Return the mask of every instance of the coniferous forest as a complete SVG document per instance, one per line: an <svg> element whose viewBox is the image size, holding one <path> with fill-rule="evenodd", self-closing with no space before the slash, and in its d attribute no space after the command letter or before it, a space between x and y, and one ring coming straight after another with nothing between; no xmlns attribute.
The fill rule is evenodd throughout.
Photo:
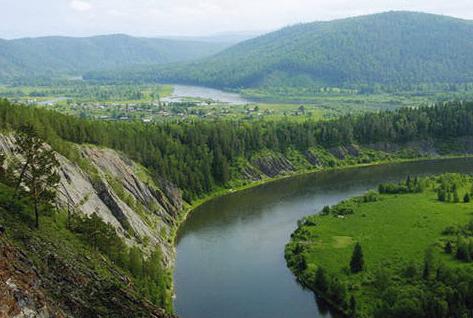
<svg viewBox="0 0 473 318"><path fill-rule="evenodd" d="M334 120L317 122L309 120L301 122L273 121L256 121L250 122L225 120L209 121L171 122L150 125L137 122L121 123L86 120L64 115L51 111L12 104L3 99L0 108L0 127L15 129L28 123L34 126L46 140L67 156L73 156L73 152L66 142L93 144L112 148L123 152L153 171L156 175L166 179L183 189L188 200L210 192L217 186L224 186L232 177L230 168L241 158L249 159L253 155L264 149L282 153L293 148L303 152L312 147L321 147L326 148L354 144L365 145L377 143L394 143L401 144L416 140L431 139L448 139L473 134L473 103L457 102L415 109L404 108L393 112L368 113L359 115L348 115Z"/></svg>

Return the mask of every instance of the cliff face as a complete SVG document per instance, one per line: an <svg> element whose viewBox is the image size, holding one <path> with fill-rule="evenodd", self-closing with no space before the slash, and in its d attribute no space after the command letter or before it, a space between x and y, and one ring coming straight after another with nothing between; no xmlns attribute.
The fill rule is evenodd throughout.
<svg viewBox="0 0 473 318"><path fill-rule="evenodd" d="M116 280L127 281L127 277L120 273L109 269L109 274L113 279L104 280L93 269L87 257L70 253L70 258L66 258L55 253L59 249L50 242L37 238L26 240L21 250L0 234L0 318L51 318L74 317L84 318L97 317L138 317L171 318L163 310L139 297L132 288L122 287L112 282ZM38 267L34 266L30 258L31 254L40 259ZM106 260L102 260L103 266L107 266Z"/></svg>
<svg viewBox="0 0 473 318"><path fill-rule="evenodd" d="M47 317L60 317L65 315L54 305L48 302L47 298L42 290L39 286L40 282L37 272L32 268L32 264L25 255L14 247L0 236L0 317L36 317L40 318Z"/></svg>
<svg viewBox="0 0 473 318"><path fill-rule="evenodd" d="M15 243L11 242L0 232L0 318L13 317L142 317L170 317L161 309L140 297L129 278L109 264L106 258L92 259L74 251L72 247L62 246L60 239L39 238L34 231L25 237L17 234L17 230L6 228L7 233L16 237ZM179 212L183 210L181 192L171 184L163 180L158 183L154 182L146 169L113 150L86 145L77 146L77 157L74 162L57 153L57 158L60 164L60 183L58 187L58 204L70 213L87 216L95 213L107 223L111 224L128 245L137 245L145 251L151 251L157 247L161 250L165 267L171 268L175 257L172 235L178 224ZM0 135L0 152L12 157L14 146L14 138L8 135ZM96 272L98 261L105 274ZM32 259L41 266L33 265ZM11 213L5 209L2 213Z"/></svg>
<svg viewBox="0 0 473 318"><path fill-rule="evenodd" d="M164 181L157 185L144 168L113 150L84 145L78 147L81 165L77 164L58 154L57 157L60 163L60 169L59 202L62 208L67 209L72 213L78 213L84 215L98 214L106 223L110 223L125 240L129 245L137 244L150 249L157 246L161 248L166 265L171 265L174 260L171 233L177 225L177 218L183 204L180 191L170 184ZM0 151L10 154L15 142L11 136L0 135Z"/></svg>

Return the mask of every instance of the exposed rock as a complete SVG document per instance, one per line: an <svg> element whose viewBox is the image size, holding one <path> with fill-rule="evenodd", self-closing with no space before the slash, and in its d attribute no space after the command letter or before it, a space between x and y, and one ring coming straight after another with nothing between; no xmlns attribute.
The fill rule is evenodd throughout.
<svg viewBox="0 0 473 318"><path fill-rule="evenodd" d="M119 199L114 196L109 189L109 187L101 180L93 182L93 186L98 196L101 200L108 208L117 221L119 222L122 228L126 231L133 230L124 211L120 206L118 202Z"/></svg>
<svg viewBox="0 0 473 318"><path fill-rule="evenodd" d="M0 318L8 318L12 317L21 318L34 318L65 317L65 314L57 308L55 304L48 299L40 285L40 278L25 255L15 248L4 239L0 237Z"/></svg>
<svg viewBox="0 0 473 318"><path fill-rule="evenodd" d="M345 160L348 154L345 148L343 147L335 147L328 149L328 152L333 155L336 159L341 160Z"/></svg>
<svg viewBox="0 0 473 318"><path fill-rule="evenodd" d="M253 165L261 171L268 177L275 177L282 174L286 172L294 171L294 167L290 161L281 154L272 154L268 156L261 156L257 158L252 161Z"/></svg>
<svg viewBox="0 0 473 318"><path fill-rule="evenodd" d="M60 163L60 171L61 181L58 189L60 205L64 208L68 208L78 213L89 216L93 213L97 213L103 220L116 228L118 234L122 236L128 244L139 244L145 240L149 243L147 248L160 247L166 264L170 265L174 258L174 248L167 238L172 231L172 227L176 225L177 216L182 209L183 202L181 192L169 182L162 180L157 186L145 170L129 159L113 150L91 146L78 146L80 154L89 167L85 170L77 164L58 154L57 157ZM13 136L0 135L0 150L8 155L12 154L14 143Z"/></svg>
<svg viewBox="0 0 473 318"><path fill-rule="evenodd" d="M360 155L360 150L358 146L353 144L352 144L344 147L346 151L350 156L355 157L359 157Z"/></svg>
<svg viewBox="0 0 473 318"><path fill-rule="evenodd" d="M323 165L321 161L319 159L312 151L309 150L305 152L305 156L309 163L314 166L319 167Z"/></svg>
<svg viewBox="0 0 473 318"><path fill-rule="evenodd" d="M246 166L246 167L242 169L241 173L244 179L251 181L258 181L262 179L262 177L261 172L260 172L255 168L251 166Z"/></svg>
<svg viewBox="0 0 473 318"><path fill-rule="evenodd" d="M55 249L51 244L35 239L25 243L25 252L31 252L42 260L43 265L36 269L26 255L4 238L0 238L0 318L46 318L77 317L81 318L98 317L138 317L170 318L163 310L139 298L132 288L121 287L108 281L102 281L81 256L68 261L51 252ZM123 280L120 273L110 270L110 274L119 280Z"/></svg>

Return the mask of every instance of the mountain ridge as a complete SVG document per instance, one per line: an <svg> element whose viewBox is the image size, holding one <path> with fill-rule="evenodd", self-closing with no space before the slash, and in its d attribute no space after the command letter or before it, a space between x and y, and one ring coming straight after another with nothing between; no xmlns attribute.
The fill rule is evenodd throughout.
<svg viewBox="0 0 473 318"><path fill-rule="evenodd" d="M211 43L199 41L178 40L155 38L134 37L122 34L114 34L89 37L77 37L51 36L35 38L25 38L8 40L0 39L0 80L7 82L15 79L22 78L74 76L79 76L89 71L100 69L113 69L121 67L142 65L174 63L196 59L211 55L225 48L230 44L223 43Z"/></svg>
<svg viewBox="0 0 473 318"><path fill-rule="evenodd" d="M348 86L370 84L394 85L428 83L461 83L473 81L473 59L468 52L473 51L473 21L438 15L406 11L391 11L377 14L327 21L298 24L237 44L214 55L195 62L187 63L176 66L163 67L153 70L161 81L189 83L224 88L243 88L280 85L297 86Z"/></svg>

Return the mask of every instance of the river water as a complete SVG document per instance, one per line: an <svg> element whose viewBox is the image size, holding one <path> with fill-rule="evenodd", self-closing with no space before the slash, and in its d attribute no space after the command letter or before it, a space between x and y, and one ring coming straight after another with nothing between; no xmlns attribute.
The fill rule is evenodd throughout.
<svg viewBox="0 0 473 318"><path fill-rule="evenodd" d="M175 276L175 308L178 315L183 318L282 318L295 317L300 318L333 317L326 307L315 298L312 292L305 290L298 285L292 273L287 269L284 257L284 247L302 217L319 212L325 205L332 205L344 199L361 194L383 182L400 180L408 176L416 176L454 172L473 173L473 159L449 159L408 163L325 172L285 179L215 199L197 208L189 217L179 232Z"/></svg>
<svg viewBox="0 0 473 318"><path fill-rule="evenodd" d="M240 96L239 94L222 91L221 90L204 87L184 85L173 85L174 90L171 96L162 99L162 101L167 102L179 102L184 100L187 98L196 98L206 100L211 100L215 102L237 105L243 105L251 103L250 101Z"/></svg>

